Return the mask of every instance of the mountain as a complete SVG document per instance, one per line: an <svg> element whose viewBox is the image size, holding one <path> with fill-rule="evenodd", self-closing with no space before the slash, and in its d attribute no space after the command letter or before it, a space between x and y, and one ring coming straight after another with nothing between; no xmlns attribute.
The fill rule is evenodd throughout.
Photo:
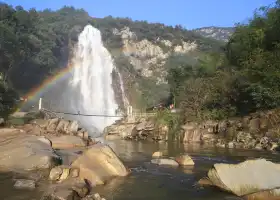
<svg viewBox="0 0 280 200"><path fill-rule="evenodd" d="M227 42L234 31L234 28L232 27L219 27L212 26L208 27L204 27L192 30L193 31L204 37L215 39L221 41Z"/></svg>

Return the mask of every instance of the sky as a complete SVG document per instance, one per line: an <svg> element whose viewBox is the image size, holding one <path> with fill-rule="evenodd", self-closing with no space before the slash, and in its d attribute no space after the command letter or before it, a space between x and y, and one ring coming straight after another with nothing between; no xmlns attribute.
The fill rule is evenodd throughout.
<svg viewBox="0 0 280 200"><path fill-rule="evenodd" d="M110 15L114 17L128 17L134 20L146 20L149 22L157 22L172 26L179 24L188 29L191 29L210 26L229 27L238 22L246 22L247 19L251 17L255 9L262 6L271 5L276 1L274 0L171 0L95 0L0 0L1 1L13 6L20 5L26 9L35 8L39 10L47 8L54 10L58 9L65 5L72 6L85 9L91 17L104 17Z"/></svg>

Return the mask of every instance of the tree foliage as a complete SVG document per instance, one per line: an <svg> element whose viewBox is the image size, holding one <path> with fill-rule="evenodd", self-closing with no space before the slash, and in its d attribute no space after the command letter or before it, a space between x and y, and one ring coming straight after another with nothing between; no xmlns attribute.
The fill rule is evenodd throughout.
<svg viewBox="0 0 280 200"><path fill-rule="evenodd" d="M198 119L203 118L223 118L236 115L243 115L260 110L274 108L280 106L280 11L280 1L277 1L273 7L263 7L256 11L252 19L246 24L238 24L231 38L227 44L223 54L214 54L210 55L208 60L202 59L194 65L190 65L186 62L180 63L181 58L177 58L178 63L170 68L169 75L169 82L172 87L171 91L175 94L177 102L185 112L185 116L193 116Z"/></svg>

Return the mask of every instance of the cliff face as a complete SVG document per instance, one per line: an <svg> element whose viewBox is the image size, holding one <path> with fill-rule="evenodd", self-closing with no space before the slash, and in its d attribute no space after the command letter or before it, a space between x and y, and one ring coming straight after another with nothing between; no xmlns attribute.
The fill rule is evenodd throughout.
<svg viewBox="0 0 280 200"><path fill-rule="evenodd" d="M133 32L133 27L125 26L124 27L112 28L110 31L112 35L108 37L108 35L101 31L105 35L103 38L104 42L114 58L115 64L119 72L122 74L126 95L131 105L138 108L144 108L153 105L166 98L169 94L169 87L166 78L168 74L168 66L173 64L169 62L171 57L178 56L184 56L191 65L195 63L208 52L217 50L221 43L198 36L184 29L177 30L180 34L177 35L171 32L176 30L173 28L169 31L167 31L169 35L161 35L156 33L151 37L147 32L147 35L141 35L142 31L137 30ZM116 85L114 87L117 98L119 104L122 105L120 91ZM157 32L159 30L163 32L168 28L163 26L160 30L160 28L152 31ZM114 83L119 85L118 76L115 76ZM148 32L150 30L148 29L144 31ZM168 61L170 65L166 65ZM153 26L152 24L148 25Z"/></svg>
<svg viewBox="0 0 280 200"><path fill-rule="evenodd" d="M121 47L122 52L128 59L130 63L135 69L139 71L141 76L146 77L152 77L156 79L156 84L164 84L166 83L165 79L166 71L163 66L170 55L174 53L181 54L189 53L189 52L197 50L197 44L195 41L191 42L187 42L180 40L181 44L174 44L169 40L161 40L159 37L157 40L157 44L153 43L153 42L146 39L137 40L137 36L135 32L130 31L129 27L126 27L120 30L116 29L112 30L115 35L119 35L122 39L122 49Z"/></svg>
<svg viewBox="0 0 280 200"><path fill-rule="evenodd" d="M210 27L206 27L195 29L193 31L198 34L204 37L210 38L221 41L227 42L234 31L234 28L232 27L216 27L212 26Z"/></svg>

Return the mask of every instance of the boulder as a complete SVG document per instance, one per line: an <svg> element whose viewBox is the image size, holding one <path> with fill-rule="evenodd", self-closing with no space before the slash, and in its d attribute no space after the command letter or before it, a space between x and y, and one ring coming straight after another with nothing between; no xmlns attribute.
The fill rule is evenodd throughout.
<svg viewBox="0 0 280 200"><path fill-rule="evenodd" d="M34 180L18 179L17 179L14 185L15 188L18 189L28 189L32 190L35 189L36 185L35 187L35 182Z"/></svg>
<svg viewBox="0 0 280 200"><path fill-rule="evenodd" d="M79 170L75 168L71 168L70 166L65 165L61 165L53 168L52 169L50 172L49 177L50 180L57 181L62 181L67 179L68 178L74 178L78 177L79 173Z"/></svg>
<svg viewBox="0 0 280 200"><path fill-rule="evenodd" d="M62 135L64 136L49 136L48 138L52 143L52 147L55 149L65 149L79 147L85 147L86 145L85 143L80 137L76 136L66 135Z"/></svg>
<svg viewBox="0 0 280 200"><path fill-rule="evenodd" d="M41 128L38 124L34 124L34 123L32 124L26 124L21 127L21 129L27 132L28 134L33 135L44 135L45 131L43 128Z"/></svg>
<svg viewBox="0 0 280 200"><path fill-rule="evenodd" d="M56 132L57 131L67 132L68 130L67 129L69 125L70 122L67 120L63 120L61 119L58 124L56 128Z"/></svg>
<svg viewBox="0 0 280 200"><path fill-rule="evenodd" d="M248 199L266 199L280 199L280 189L279 191L280 183L280 165L271 162L264 159L257 159L255 160L248 160L238 164L216 164L209 170L208 175L209 180L211 184L225 191L230 192L238 196L246 197ZM268 198L262 198L263 196Z"/></svg>
<svg viewBox="0 0 280 200"><path fill-rule="evenodd" d="M49 199L65 200L68 200L79 199L79 197L77 193L72 189L64 188L60 188L58 189L53 191L53 193L51 193L44 198Z"/></svg>
<svg viewBox="0 0 280 200"><path fill-rule="evenodd" d="M48 140L42 137L37 136L17 135L17 137L12 137L12 133L7 137L2 137L0 141L0 166L1 166L10 170L16 169L21 170L30 170L51 168L54 165L60 161L60 159L54 152Z"/></svg>
<svg viewBox="0 0 280 200"><path fill-rule="evenodd" d="M163 156L163 153L159 151L155 152L154 152L152 156L152 158L158 158Z"/></svg>
<svg viewBox="0 0 280 200"><path fill-rule="evenodd" d="M48 124L46 128L47 130L51 131L55 131L56 128L59 122L59 118L55 118L48 120Z"/></svg>
<svg viewBox="0 0 280 200"><path fill-rule="evenodd" d="M49 175L49 179L53 181L55 181L59 180L63 172L63 169L59 166L52 168Z"/></svg>
<svg viewBox="0 0 280 200"><path fill-rule="evenodd" d="M80 156L85 149L83 146L82 148L78 148L64 149L60 149L56 150L56 153L61 157L63 162L62 164L65 165L71 165L73 162L74 161Z"/></svg>
<svg viewBox="0 0 280 200"><path fill-rule="evenodd" d="M141 123L137 124L136 129L137 131L141 131L145 129L147 123L145 122L147 121L142 121L144 122L139 122Z"/></svg>
<svg viewBox="0 0 280 200"><path fill-rule="evenodd" d="M45 193L45 198L48 199L68 200L80 199L84 197L90 192L90 188L84 180L82 180L70 178L62 182L59 182L49 185L49 188L46 188Z"/></svg>
<svg viewBox="0 0 280 200"><path fill-rule="evenodd" d="M178 164L179 162L179 165L186 166L193 166L195 164L193 160L190 156L186 155L181 155L175 158L175 159Z"/></svg>
<svg viewBox="0 0 280 200"><path fill-rule="evenodd" d="M132 134L135 127L135 124L123 124L119 125L113 125L109 127L106 128L105 138L110 138L112 139L112 135L114 135L115 138L119 138L118 137L123 139L127 137L130 137ZM108 137L107 136L108 134Z"/></svg>
<svg viewBox="0 0 280 200"><path fill-rule="evenodd" d="M88 180L91 185L97 185L104 184L108 180L114 177L119 176L125 176L129 174L126 168L116 155L112 149L109 146L99 143L90 148L86 151L76 160L72 163L72 167L79 168L79 175L80 179L84 180Z"/></svg>
<svg viewBox="0 0 280 200"><path fill-rule="evenodd" d="M250 133L240 131L240 132L237 133L236 140L237 143L242 144L239 146L242 146L244 148L253 148L255 147L257 142Z"/></svg>
<svg viewBox="0 0 280 200"><path fill-rule="evenodd" d="M67 128L67 132L74 133L76 133L78 131L79 125L77 121L71 121L68 126Z"/></svg>
<svg viewBox="0 0 280 200"><path fill-rule="evenodd" d="M42 128L46 128L48 126L49 122L48 120L40 119L35 119L31 121L30 124L35 124Z"/></svg>
<svg viewBox="0 0 280 200"><path fill-rule="evenodd" d="M159 165L166 165L173 166L177 166L179 165L175 160L171 159L163 158L159 158L161 159L153 159L152 158L151 163Z"/></svg>

